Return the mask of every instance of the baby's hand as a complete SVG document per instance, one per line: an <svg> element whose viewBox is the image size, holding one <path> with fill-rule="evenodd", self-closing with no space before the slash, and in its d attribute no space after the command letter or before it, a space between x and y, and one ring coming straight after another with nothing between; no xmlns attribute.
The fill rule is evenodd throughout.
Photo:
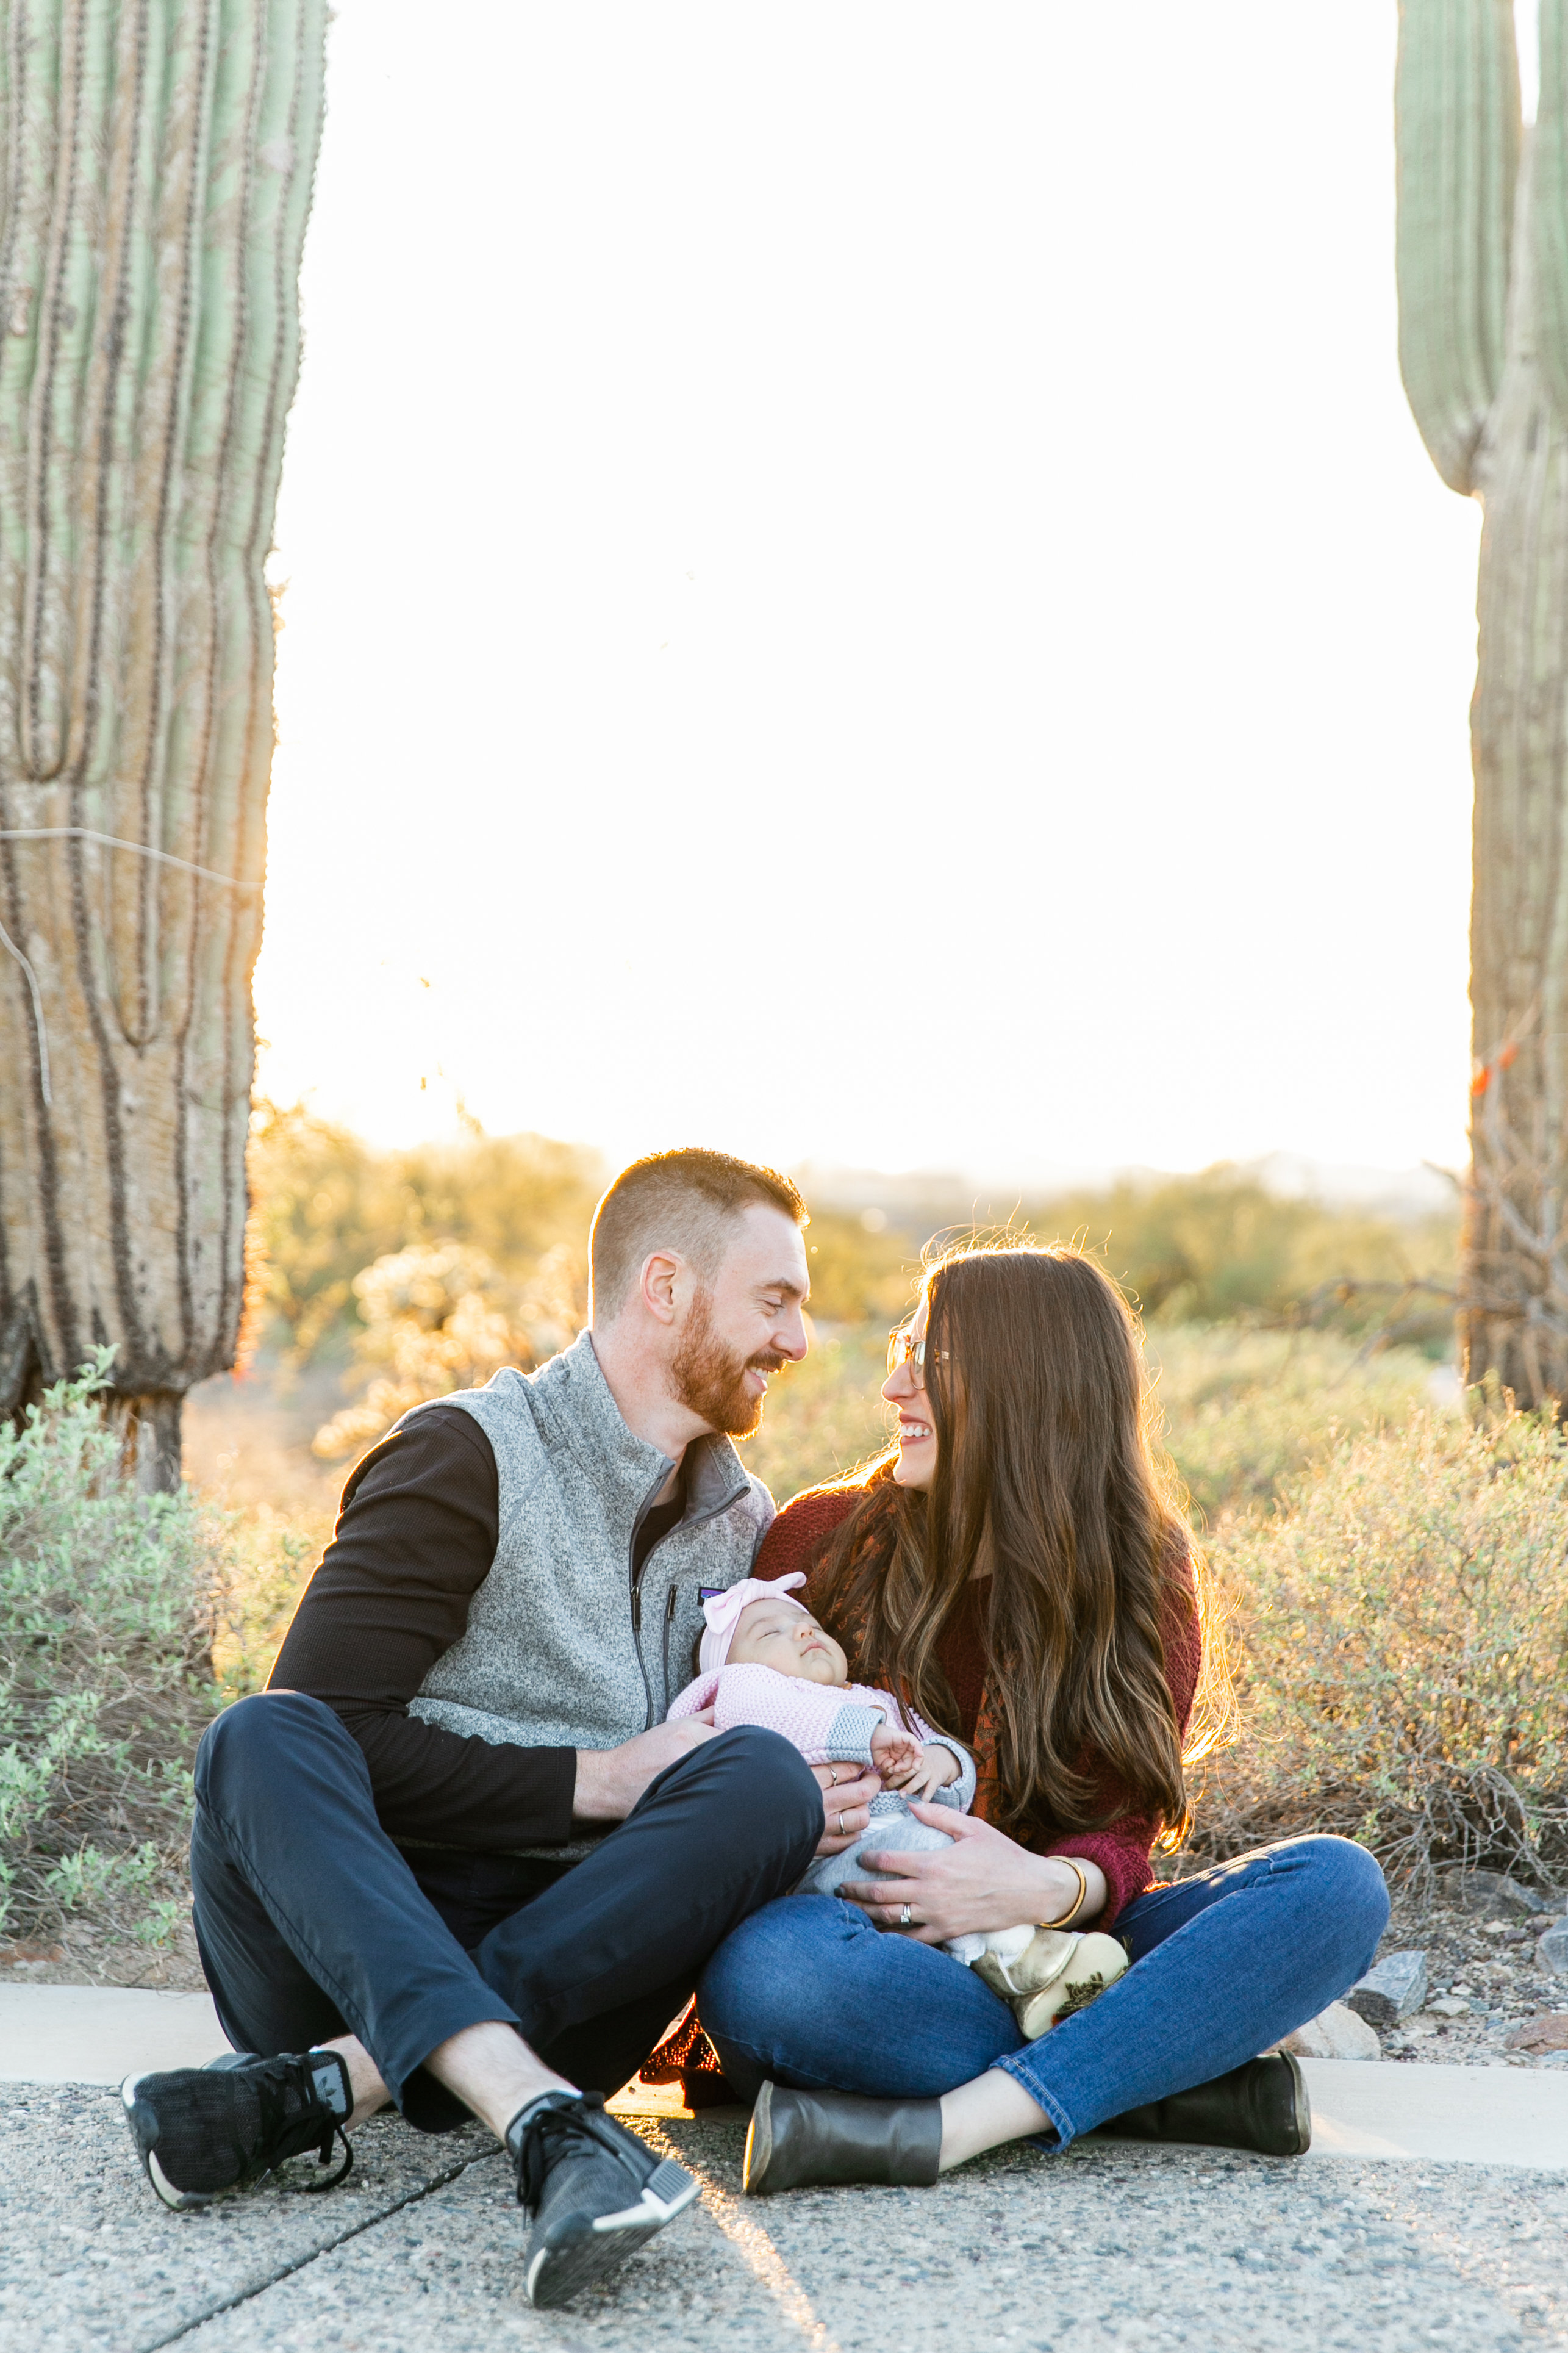
<svg viewBox="0 0 1568 2353"><path fill-rule="evenodd" d="M911 1736L897 1727L884 1724L872 1734L870 1744L871 1758L885 1788L905 1791L919 1777L921 1771L924 1753Z"/></svg>
<svg viewBox="0 0 1568 2353"><path fill-rule="evenodd" d="M929 1799L937 1791L960 1777L961 1767L953 1752L944 1745L933 1743L918 1750L916 1768L901 1786L901 1794L907 1798Z"/></svg>

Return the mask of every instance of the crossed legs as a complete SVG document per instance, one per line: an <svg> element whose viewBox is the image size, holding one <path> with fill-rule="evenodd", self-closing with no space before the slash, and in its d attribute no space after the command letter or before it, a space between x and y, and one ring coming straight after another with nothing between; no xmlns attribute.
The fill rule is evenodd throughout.
<svg viewBox="0 0 1568 2353"><path fill-rule="evenodd" d="M1026 2044L1009 2009L948 1953L875 1927L857 1908L832 1897L794 1895L743 1922L704 1968L699 1989L700 2013L732 2084L750 2094L767 2078L786 2085L943 2102L943 2168L1008 2138L1050 2134L1057 2147L1128 2111L1214 2079L1272 2045L1344 1991L1369 1967L1389 1912L1382 1873L1370 1853L1341 1838L1315 1837L1281 1843L1137 1898L1116 1924L1130 1944L1133 1966L1097 2000Z"/></svg>

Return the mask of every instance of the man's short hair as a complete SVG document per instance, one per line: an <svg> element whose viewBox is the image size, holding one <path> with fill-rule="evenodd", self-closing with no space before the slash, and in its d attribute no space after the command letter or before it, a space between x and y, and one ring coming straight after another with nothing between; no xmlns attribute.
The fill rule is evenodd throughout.
<svg viewBox="0 0 1568 2353"><path fill-rule="evenodd" d="M715 1151L691 1147L650 1155L633 1163L619 1175L597 1206L591 1232L592 1316L599 1324L614 1321L648 1256L666 1249L695 1266L705 1282L711 1279L722 1259L732 1219L755 1204L775 1208L802 1228L810 1221L805 1203L793 1181L777 1171Z"/></svg>

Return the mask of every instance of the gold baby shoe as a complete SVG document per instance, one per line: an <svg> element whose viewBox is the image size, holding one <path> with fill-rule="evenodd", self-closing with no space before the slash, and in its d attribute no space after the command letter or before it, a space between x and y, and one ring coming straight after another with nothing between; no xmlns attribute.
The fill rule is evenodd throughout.
<svg viewBox="0 0 1568 2353"><path fill-rule="evenodd" d="M1080 1933L1038 1926L1024 1951L1009 1960L994 1951L983 1952L973 1963L973 1973L1002 1998L1011 2002L1037 1994L1054 1987L1068 1968L1083 1938Z"/></svg>
<svg viewBox="0 0 1568 2353"><path fill-rule="evenodd" d="M1099 1932L1080 1933L1038 1928L1026 1951L1009 1963L992 1952L981 1955L973 1964L974 1974L1009 2003L1026 2039L1037 2040L1059 2019L1087 2006L1121 1976L1129 1966L1126 1951L1117 1939Z"/></svg>

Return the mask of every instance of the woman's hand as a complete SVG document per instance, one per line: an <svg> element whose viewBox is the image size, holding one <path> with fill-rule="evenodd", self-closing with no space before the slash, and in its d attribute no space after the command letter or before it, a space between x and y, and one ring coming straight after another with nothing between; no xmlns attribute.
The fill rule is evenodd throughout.
<svg viewBox="0 0 1568 2353"><path fill-rule="evenodd" d="M824 1793L826 1831L816 1851L818 1856L835 1855L850 1847L868 1829L870 1800L881 1792L881 1781L875 1769L844 1762L810 1767Z"/></svg>
<svg viewBox="0 0 1568 2353"><path fill-rule="evenodd" d="M860 1906L879 1928L900 1930L918 1940L933 1945L961 1935L994 1931L1031 1922L1048 1922L1070 1909L1079 1891L1076 1870L1058 1859L1035 1855L985 1822L937 1806L915 1804L910 1809L919 1820L946 1833L950 1842L940 1851L910 1853L867 1850L862 1860L871 1868L897 1875L874 1882L847 1882L837 1892ZM1103 1909L1107 1892L1103 1876L1093 1862L1081 1863L1089 1882L1086 1902L1071 1926L1083 1928Z"/></svg>

